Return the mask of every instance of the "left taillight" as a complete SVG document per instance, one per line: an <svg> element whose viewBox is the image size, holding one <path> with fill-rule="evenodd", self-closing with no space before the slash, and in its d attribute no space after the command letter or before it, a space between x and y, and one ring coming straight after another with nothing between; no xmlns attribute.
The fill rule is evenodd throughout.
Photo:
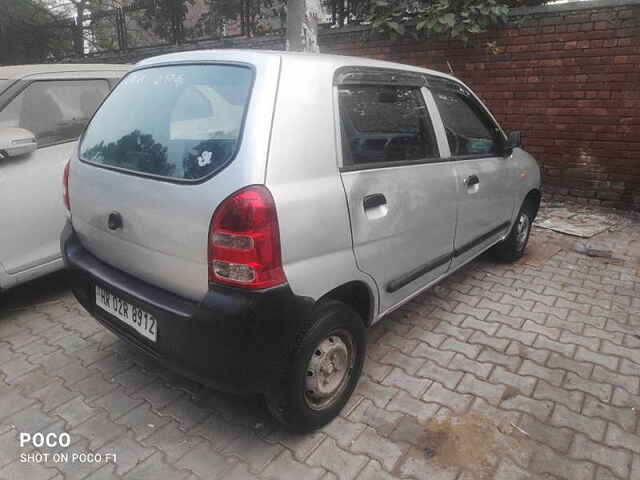
<svg viewBox="0 0 640 480"><path fill-rule="evenodd" d="M268 189L260 185L254 185L241 190L226 198L217 208L212 218L209 235L208 259L209 267L209 281L255 290L268 288L283 284L286 280L281 261L279 231L275 204Z"/></svg>
<svg viewBox="0 0 640 480"><path fill-rule="evenodd" d="M63 177L63 202L66 209L70 212L69 189L69 171L70 161L67 162L64 168Z"/></svg>

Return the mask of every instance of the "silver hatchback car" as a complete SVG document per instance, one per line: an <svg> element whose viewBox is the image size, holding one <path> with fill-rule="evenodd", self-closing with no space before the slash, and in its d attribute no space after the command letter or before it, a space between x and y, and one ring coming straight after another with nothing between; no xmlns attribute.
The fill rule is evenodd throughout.
<svg viewBox="0 0 640 480"><path fill-rule="evenodd" d="M65 176L65 201L71 213L60 242L78 300L102 324L148 354L198 381L232 392L265 394L271 413L292 430L309 431L323 426L338 414L355 389L365 358L367 327L489 249L501 260L513 261L522 255L540 202L540 171L534 159L520 148L518 132L508 136L470 89L454 77L415 67L360 58L276 52L222 50L171 54L143 61L127 74L98 110L83 135Z"/></svg>

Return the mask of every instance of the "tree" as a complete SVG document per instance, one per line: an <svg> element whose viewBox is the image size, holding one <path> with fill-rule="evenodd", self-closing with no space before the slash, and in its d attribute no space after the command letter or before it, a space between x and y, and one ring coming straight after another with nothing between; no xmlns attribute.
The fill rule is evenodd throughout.
<svg viewBox="0 0 640 480"><path fill-rule="evenodd" d="M410 35L417 37L422 37L435 34L459 39L467 43L472 35L484 32L494 25L502 25L508 23L510 9L514 7L546 4L548 0L435 0L431 1L417 0L376 0L370 10L369 19L374 30L393 37L399 37ZM416 28L407 29L408 21Z"/></svg>
<svg viewBox="0 0 640 480"><path fill-rule="evenodd" d="M289 0L287 4L287 36L286 38L287 50L298 51L319 52L318 39L318 19L322 12L322 7L319 0Z"/></svg>

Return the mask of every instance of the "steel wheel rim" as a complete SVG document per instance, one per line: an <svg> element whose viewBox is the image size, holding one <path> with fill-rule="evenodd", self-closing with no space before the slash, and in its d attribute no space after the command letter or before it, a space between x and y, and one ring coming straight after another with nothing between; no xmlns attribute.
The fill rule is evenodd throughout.
<svg viewBox="0 0 640 480"><path fill-rule="evenodd" d="M530 221L528 216L526 213L522 213L519 218L516 227L516 243L518 251L520 251L524 249L529 232L530 226Z"/></svg>
<svg viewBox="0 0 640 480"><path fill-rule="evenodd" d="M318 343L309 360L305 372L305 390L304 395L307 406L314 410L323 410L335 404L345 390L351 377L355 363L355 346L352 335L345 330L337 330L328 335Z"/></svg>

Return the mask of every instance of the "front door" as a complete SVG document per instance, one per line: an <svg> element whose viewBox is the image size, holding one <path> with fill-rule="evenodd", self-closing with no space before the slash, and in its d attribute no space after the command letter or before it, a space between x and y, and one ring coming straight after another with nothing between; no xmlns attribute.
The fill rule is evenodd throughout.
<svg viewBox="0 0 640 480"><path fill-rule="evenodd" d="M480 253L508 232L510 219L513 209L513 198L508 194L506 168L507 160L500 153L504 144L501 131L490 115L478 100L462 85L446 79L435 79L430 81L431 91L446 131L451 161L455 175L458 191L457 225L455 234L453 267L463 264Z"/></svg>
<svg viewBox="0 0 640 480"><path fill-rule="evenodd" d="M358 267L374 279L379 290L381 314L386 312L445 273L450 266L456 216L456 189L455 178L450 164L442 161L429 111L425 102L426 89L420 86L364 85L338 85L338 93L343 153L342 179L347 196L352 230L354 251Z"/></svg>
<svg viewBox="0 0 640 480"><path fill-rule="evenodd" d="M27 129L34 133L38 142L38 149L32 154L0 160L0 262L11 276L60 258L59 236L65 222L65 212L62 200L62 177L64 165L71 155L76 140L90 117L109 90L109 83L105 80L42 80L32 82L8 103L0 112L0 129L6 127L18 127Z"/></svg>

